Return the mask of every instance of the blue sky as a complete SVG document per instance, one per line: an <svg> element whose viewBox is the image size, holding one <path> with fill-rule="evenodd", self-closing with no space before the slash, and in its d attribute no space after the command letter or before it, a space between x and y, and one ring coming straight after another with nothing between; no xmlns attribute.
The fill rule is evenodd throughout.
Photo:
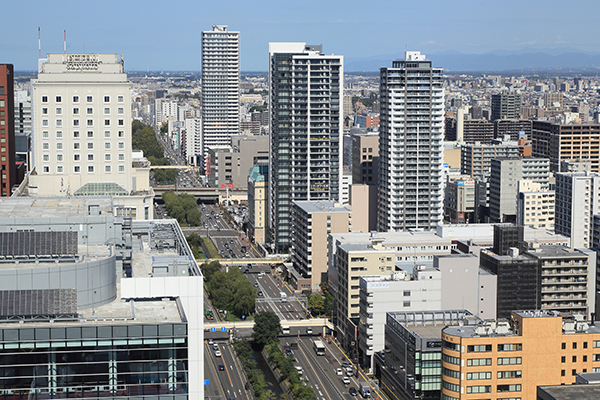
<svg viewBox="0 0 600 400"><path fill-rule="evenodd" d="M554 0L488 1L475 0L445 1L392 0L358 1L354 0L250 1L229 0L221 1L175 0L171 1L109 0L96 1L22 0L2 2L3 21L0 25L0 63L13 63L16 70L34 70L38 52L37 28L42 27L42 55L63 51L63 30L67 30L67 52L124 53L126 70L200 70L200 53L201 33L216 24L229 25L229 30L241 31L241 71L266 70L268 42L297 41L323 45L323 51L355 58L400 54L405 48L429 54L444 51L457 51L471 54L499 50L517 51L526 48L540 49L566 47L592 52L600 52L600 37L596 28L600 5L599 0L576 0L568 2Z"/></svg>

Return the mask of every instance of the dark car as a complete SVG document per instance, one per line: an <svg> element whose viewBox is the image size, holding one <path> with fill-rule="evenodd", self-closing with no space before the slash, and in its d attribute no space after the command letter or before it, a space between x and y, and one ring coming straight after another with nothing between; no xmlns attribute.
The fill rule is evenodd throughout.
<svg viewBox="0 0 600 400"><path fill-rule="evenodd" d="M350 387L349 390L350 395L355 396L357 396L358 393L356 388L352 387Z"/></svg>
<svg viewBox="0 0 600 400"><path fill-rule="evenodd" d="M224 365L222 364L221 363L218 367L219 371L224 371L225 369Z"/></svg>
<svg viewBox="0 0 600 400"><path fill-rule="evenodd" d="M249 273L249 269L247 267L244 271L245 274Z"/></svg>

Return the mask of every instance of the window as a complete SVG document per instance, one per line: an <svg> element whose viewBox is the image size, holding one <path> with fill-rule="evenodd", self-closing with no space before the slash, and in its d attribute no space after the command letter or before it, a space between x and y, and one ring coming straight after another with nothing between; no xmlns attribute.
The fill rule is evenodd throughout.
<svg viewBox="0 0 600 400"><path fill-rule="evenodd" d="M125 169L123 165L119 165L119 172L122 173L126 170Z"/></svg>
<svg viewBox="0 0 600 400"><path fill-rule="evenodd" d="M520 378L522 377L522 373L519 369L519 371L498 371L497 374L497 378L500 379L511 379Z"/></svg>
<svg viewBox="0 0 600 400"><path fill-rule="evenodd" d="M104 110L104 115L110 115L110 109L109 107L105 107Z"/></svg>
<svg viewBox="0 0 600 400"><path fill-rule="evenodd" d="M93 173L94 171L94 167L93 165L89 165L88 168L88 173Z"/></svg>
<svg viewBox="0 0 600 400"><path fill-rule="evenodd" d="M49 138L49 132L47 131L43 131L42 133L42 137L45 138Z"/></svg>
<svg viewBox="0 0 600 400"><path fill-rule="evenodd" d="M409 301L404 301L403 304L404 307L410 307L411 302Z"/></svg>
<svg viewBox="0 0 600 400"><path fill-rule="evenodd" d="M49 173L49 166L44 166L43 168L43 172L45 173Z"/></svg>
<svg viewBox="0 0 600 400"><path fill-rule="evenodd" d="M58 150L62 150L63 146L63 143L61 142L57 142L56 145L56 149Z"/></svg>
<svg viewBox="0 0 600 400"><path fill-rule="evenodd" d="M79 127L80 121L79 123L79 119L75 119L74 121L73 119L73 126L75 127Z"/></svg>
<svg viewBox="0 0 600 400"><path fill-rule="evenodd" d="M576 373L576 369L572 369L572 376L574 376L578 373Z"/></svg>
<svg viewBox="0 0 600 400"><path fill-rule="evenodd" d="M458 371L452 370L445 368L442 369L442 374L449 377L459 379L460 377L460 372Z"/></svg>
<svg viewBox="0 0 600 400"><path fill-rule="evenodd" d="M92 142L88 142L87 144L87 148L88 150L92 150L94 147L94 143Z"/></svg>
<svg viewBox="0 0 600 400"><path fill-rule="evenodd" d="M57 119L56 122L56 126L58 127L62 127L62 119Z"/></svg>
<svg viewBox="0 0 600 400"><path fill-rule="evenodd" d="M91 96L87 96L86 100L88 104L89 103L92 103L93 101L93 97Z"/></svg>
<svg viewBox="0 0 600 400"><path fill-rule="evenodd" d="M56 137L60 139L61 138L63 137L63 132L61 131L56 131Z"/></svg>
<svg viewBox="0 0 600 400"><path fill-rule="evenodd" d="M110 173L111 171L111 166L109 165L105 165L105 172Z"/></svg>
<svg viewBox="0 0 600 400"><path fill-rule="evenodd" d="M93 161L94 159L94 155L92 154L88 154L87 158L89 162L90 161Z"/></svg>
<svg viewBox="0 0 600 400"><path fill-rule="evenodd" d="M109 103L110 101L110 96L104 96L104 103Z"/></svg>
<svg viewBox="0 0 600 400"><path fill-rule="evenodd" d="M79 96L73 96L73 103L79 103Z"/></svg>
<svg viewBox="0 0 600 400"><path fill-rule="evenodd" d="M93 115L93 109L92 107L88 107L86 111L87 113L87 115Z"/></svg>
<svg viewBox="0 0 600 400"><path fill-rule="evenodd" d="M563 342L561 346L561 347L563 350L566 349L566 343Z"/></svg>
<svg viewBox="0 0 600 400"><path fill-rule="evenodd" d="M587 358L588 358L587 355L583 355L583 362L587 362L588 361Z"/></svg>
<svg viewBox="0 0 600 400"><path fill-rule="evenodd" d="M442 354L442 361L457 365L460 365L460 358L456 357L449 356L445 354Z"/></svg>
<svg viewBox="0 0 600 400"><path fill-rule="evenodd" d="M520 357L507 357L505 358L498 358L497 360L497 364L500 365L520 365L522 362L522 358Z"/></svg>
<svg viewBox="0 0 600 400"><path fill-rule="evenodd" d="M79 138L80 136L80 132L78 131L74 131L73 133L73 137L75 138Z"/></svg>
<svg viewBox="0 0 600 400"><path fill-rule="evenodd" d="M75 165L74 168L74 173L80 173L80 167L79 165Z"/></svg>
<svg viewBox="0 0 600 400"><path fill-rule="evenodd" d="M476 372L472 373L467 373L467 380L482 380L491 379L491 372Z"/></svg>
<svg viewBox="0 0 600 400"><path fill-rule="evenodd" d="M460 391L460 385L453 384L444 380L442 380L442 384L441 386L446 389L451 391L458 392Z"/></svg>
<svg viewBox="0 0 600 400"><path fill-rule="evenodd" d="M110 126L110 119L105 119L104 122L104 126Z"/></svg>
<svg viewBox="0 0 600 400"><path fill-rule="evenodd" d="M596 340L594 341L593 342L593 348L600 348L600 340Z"/></svg>
<svg viewBox="0 0 600 400"><path fill-rule="evenodd" d="M87 122L87 126L93 126L93 121L92 119L88 119Z"/></svg>
<svg viewBox="0 0 600 400"><path fill-rule="evenodd" d="M562 370L561 371L561 376L563 376L564 378L565 374L566 371L564 369Z"/></svg>
<svg viewBox="0 0 600 400"><path fill-rule="evenodd" d="M118 121L118 125L120 126L124 126L124 121L123 119L119 119Z"/></svg>
<svg viewBox="0 0 600 400"><path fill-rule="evenodd" d="M123 153L119 153L118 156L118 160L120 161L124 161L124 155Z"/></svg>
<svg viewBox="0 0 600 400"><path fill-rule="evenodd" d="M467 386L467 392L468 394L475 393L491 393L491 385L483 385L481 386Z"/></svg>
<svg viewBox="0 0 600 400"><path fill-rule="evenodd" d="M111 155L110 153L106 153L105 156L105 161L110 161L111 159Z"/></svg>
<svg viewBox="0 0 600 400"><path fill-rule="evenodd" d="M80 154L74 154L74 161L80 161Z"/></svg>
<svg viewBox="0 0 600 400"><path fill-rule="evenodd" d="M512 384L508 385L497 385L497 391L498 393L507 392L520 392L521 390L521 384Z"/></svg>
<svg viewBox="0 0 600 400"><path fill-rule="evenodd" d="M87 131L87 138L92 138L94 137L93 132L94 131Z"/></svg>
<svg viewBox="0 0 600 400"><path fill-rule="evenodd" d="M44 142L43 144L42 142L42 146L43 150L49 150L49 144L48 142Z"/></svg>
<svg viewBox="0 0 600 400"><path fill-rule="evenodd" d="M111 134L110 136L111 132L109 130L105 130L107 131L104 131L104 137L106 138L110 138Z"/></svg>
<svg viewBox="0 0 600 400"><path fill-rule="evenodd" d="M123 115L124 113L124 108L120 107L118 109L118 115Z"/></svg>
<svg viewBox="0 0 600 400"><path fill-rule="evenodd" d="M49 156L48 154L44 154L43 157L43 161L45 162L49 162Z"/></svg>
<svg viewBox="0 0 600 400"><path fill-rule="evenodd" d="M106 149L110 149L111 145L111 143L109 142L105 142L104 147Z"/></svg>
<svg viewBox="0 0 600 400"><path fill-rule="evenodd" d="M498 344L498 350L499 352L508 351L521 351L522 349L522 344Z"/></svg>
<svg viewBox="0 0 600 400"><path fill-rule="evenodd" d="M118 144L118 148L120 149L124 149L125 148L124 146L124 142L119 142Z"/></svg>
<svg viewBox="0 0 600 400"><path fill-rule="evenodd" d="M118 137L120 138L124 137L124 131L118 131Z"/></svg>
<svg viewBox="0 0 600 400"><path fill-rule="evenodd" d="M492 345L469 345L468 347L467 345L467 350L469 353L476 352L491 352L492 350Z"/></svg>
<svg viewBox="0 0 600 400"><path fill-rule="evenodd" d="M455 351L460 351L460 346L458 343L454 343L444 340L442 342L442 346L445 348Z"/></svg>
<svg viewBox="0 0 600 400"><path fill-rule="evenodd" d="M61 165L57 166L57 173L63 173L63 167L64 166Z"/></svg>
<svg viewBox="0 0 600 400"><path fill-rule="evenodd" d="M61 154L57 154L57 160L58 162L62 162L63 160L63 155Z"/></svg>
<svg viewBox="0 0 600 400"><path fill-rule="evenodd" d="M411 292L409 291L405 291L404 290L403 295L406 297L411 295Z"/></svg>
<svg viewBox="0 0 600 400"><path fill-rule="evenodd" d="M75 115L79 115L79 109L80 108L76 107L74 108L73 109L73 114Z"/></svg>
<svg viewBox="0 0 600 400"><path fill-rule="evenodd" d="M480 359L468 359L467 362L467 366L488 366L492 364L492 359L490 358L484 358Z"/></svg>
<svg viewBox="0 0 600 400"><path fill-rule="evenodd" d="M573 342L572 344L572 348L575 349L577 349L577 342Z"/></svg>
<svg viewBox="0 0 600 400"><path fill-rule="evenodd" d="M583 342L583 348L586 349L588 348L588 342Z"/></svg>
<svg viewBox="0 0 600 400"><path fill-rule="evenodd" d="M43 119L42 122L42 126L47 127L48 125L49 124L47 119Z"/></svg>
<svg viewBox="0 0 600 400"><path fill-rule="evenodd" d="M61 103L62 99L61 96L56 96L55 101L56 99L56 103Z"/></svg>
<svg viewBox="0 0 600 400"><path fill-rule="evenodd" d="M572 361L573 363L577 362L577 356L575 355L572 356Z"/></svg>
<svg viewBox="0 0 600 400"><path fill-rule="evenodd" d="M56 115L62 115L62 109L61 107L57 107L55 111Z"/></svg>
<svg viewBox="0 0 600 400"><path fill-rule="evenodd" d="M42 107L42 113L43 115L47 115L48 113L48 108L44 107L43 109Z"/></svg>
<svg viewBox="0 0 600 400"><path fill-rule="evenodd" d="M118 104L119 103L123 103L124 101L124 97L121 95L117 97Z"/></svg>
<svg viewBox="0 0 600 400"><path fill-rule="evenodd" d="M42 96L42 103L47 103L48 101L48 96Z"/></svg>
<svg viewBox="0 0 600 400"><path fill-rule="evenodd" d="M561 363L565 363L566 361L566 356L562 356L561 359Z"/></svg>

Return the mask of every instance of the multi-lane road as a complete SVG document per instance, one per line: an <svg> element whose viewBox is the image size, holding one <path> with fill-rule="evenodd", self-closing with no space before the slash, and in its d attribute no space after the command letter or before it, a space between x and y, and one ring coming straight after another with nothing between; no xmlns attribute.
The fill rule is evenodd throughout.
<svg viewBox="0 0 600 400"><path fill-rule="evenodd" d="M211 370L208 374L205 368L205 379L209 379L208 386L205 390L211 397L220 391L226 399L248 400L252 400L252 396L249 391L249 384L238 360L229 344L225 342L215 342L210 345L207 340L205 343L205 367L207 363L206 360L210 360L208 363Z"/></svg>

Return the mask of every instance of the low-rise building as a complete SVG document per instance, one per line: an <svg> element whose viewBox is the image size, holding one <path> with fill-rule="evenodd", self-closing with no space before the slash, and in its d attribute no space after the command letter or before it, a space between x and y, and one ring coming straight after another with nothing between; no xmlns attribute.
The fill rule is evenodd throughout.
<svg viewBox="0 0 600 400"><path fill-rule="evenodd" d="M476 325L448 326L442 329L442 399L462 399L487 398L496 400L510 398L536 399L537 386L556 385L568 385L575 382L577 373L598 371L600 360L595 353L600 345L600 329L579 316L564 318L558 313L550 311L513 311L509 321L491 321Z"/></svg>

